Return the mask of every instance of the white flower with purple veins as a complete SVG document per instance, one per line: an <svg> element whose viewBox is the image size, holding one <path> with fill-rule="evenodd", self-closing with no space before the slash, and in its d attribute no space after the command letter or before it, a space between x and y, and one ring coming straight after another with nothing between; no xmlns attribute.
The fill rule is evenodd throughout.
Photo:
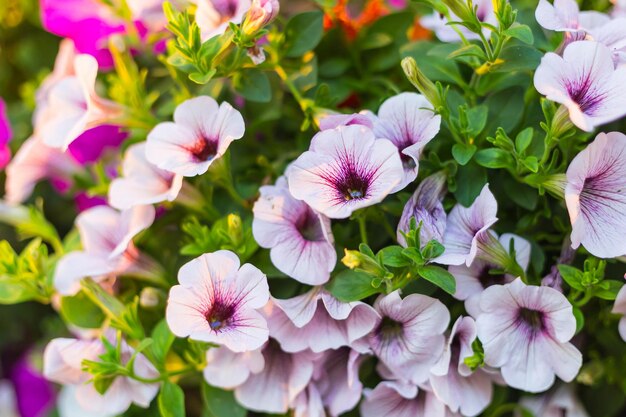
<svg viewBox="0 0 626 417"><path fill-rule="evenodd" d="M348 114L328 114L320 118L319 125L320 130L329 130L334 129L340 126L361 125L373 130L376 117L372 112L365 110L358 113Z"/></svg>
<svg viewBox="0 0 626 417"><path fill-rule="evenodd" d="M54 275L54 284L59 293L65 295L75 294L80 288L80 279L91 276L94 280L100 281L108 277L125 274L142 275L148 275L154 271L154 261L146 255L140 253L131 241L137 234L146 229L153 223L155 216L155 209L151 206L137 206L121 212L107 206L97 206L84 211L78 215L75 221L84 250L71 252L62 257L57 264Z"/></svg>
<svg viewBox="0 0 626 417"><path fill-rule="evenodd" d="M572 42L566 47L562 57L554 53L545 54L534 76L534 85L538 92L545 95L547 99L562 104L568 109L570 118L573 124L585 131L591 131L597 126L619 119L626 114L626 67L620 66L615 68L611 51L605 46L599 43L591 41Z"/></svg>
<svg viewBox="0 0 626 417"><path fill-rule="evenodd" d="M484 348L484 359L486 364L493 367L500 367L503 379L511 387L531 392L541 392L549 388L555 382L555 374L568 383L577 375L582 363L582 355L574 345L569 342L575 333L576 323L571 304L561 292L548 287L526 285L519 278L509 284L491 286L482 293L480 303L481 311L477 319L478 336Z"/></svg>
<svg viewBox="0 0 626 417"><path fill-rule="evenodd" d="M434 261L446 265L458 265L462 264L471 265L478 252L480 243L489 241L489 229L497 220L497 202L486 183L479 195L470 207L465 207L460 204L456 205L447 217L445 233L443 237L444 253Z"/></svg>
<svg viewBox="0 0 626 417"><path fill-rule="evenodd" d="M389 139L397 146L404 169L403 181L395 187L394 192L402 189L417 178L420 156L425 146L433 139L440 129L441 116L435 114L432 106L424 96L416 93L402 93L385 100L378 111L378 117L374 124L374 132L377 137Z"/></svg>
<svg viewBox="0 0 626 417"><path fill-rule="evenodd" d="M600 133L593 142L573 159L567 171L567 184L565 190L565 199L572 226L571 240L573 249L582 244L589 252L598 257L611 258L626 255L626 136L618 132L607 133Z"/></svg>
<svg viewBox="0 0 626 417"><path fill-rule="evenodd" d="M205 173L214 161L224 155L232 141L242 138L246 127L242 115L228 103L224 102L219 106L213 98L206 96L201 96L187 100L179 105L174 112L174 122L166 122L158 124L148 135L146 146L146 159L159 168L180 175L190 177Z"/></svg>
<svg viewBox="0 0 626 417"><path fill-rule="evenodd" d="M582 32L584 38L584 32L594 28L600 27L606 24L611 20L609 16L603 13L592 11L580 11L578 4L575 0L554 0L553 4L546 0L539 0L535 13L535 17L537 21L543 28L554 31L563 32Z"/></svg>
<svg viewBox="0 0 626 417"><path fill-rule="evenodd" d="M520 405L529 411L535 416L548 417L590 417L579 400L575 395L571 386L563 384L553 391L549 393L539 396L526 396L521 398Z"/></svg>
<svg viewBox="0 0 626 417"><path fill-rule="evenodd" d="M265 365L264 357L260 349L249 351L236 353L223 346L218 348L212 348L207 351L206 356L207 364L203 372L204 378L210 385L227 389L232 389L241 385L248 379L251 374L258 374L264 369Z"/></svg>
<svg viewBox="0 0 626 417"><path fill-rule="evenodd" d="M313 137L309 151L305 152L294 161L286 171L291 194L297 199L304 201L315 210L331 218L347 218L355 210L379 203L401 182L404 175L403 168L397 149L388 139L376 139L373 132L366 127L353 125L320 132Z"/></svg>
<svg viewBox="0 0 626 417"><path fill-rule="evenodd" d="M625 342L626 340L626 284L620 290L615 300L613 310L612 308L612 313L624 316L620 319L618 329L620 335Z"/></svg>
<svg viewBox="0 0 626 417"><path fill-rule="evenodd" d="M475 259L469 267L465 265L453 265L449 266L448 271L455 277L456 285L456 291L454 295L456 299L465 301L465 309L472 317L477 317L480 311L480 294L487 288L493 285L499 285L508 283L517 278L511 275L491 272L494 270L500 270L505 266L493 264L482 259ZM531 247L530 243L526 240L514 234L504 234L499 237L499 242L508 252L512 242L515 252L516 262L525 272L530 261Z"/></svg>
<svg viewBox="0 0 626 417"><path fill-rule="evenodd" d="M464 360L474 355L472 344L477 339L475 321L469 317L459 317L455 323L448 338L447 345L442 356L436 365L431 369L430 384L434 394L454 412L459 412L464 416L475 416L482 412L491 402L493 391L491 379L483 370L479 369L473 371L465 364Z"/></svg>
<svg viewBox="0 0 626 417"><path fill-rule="evenodd" d="M160 169L148 162L145 157L146 143L142 142L129 147L124 156L122 167L122 176L113 180L110 185L109 192L109 202L114 208L125 209L138 205L143 205L157 203L164 201L173 201L177 196L183 184L183 177Z"/></svg>
<svg viewBox="0 0 626 417"><path fill-rule="evenodd" d="M438 399L434 393L426 389L420 389L416 386L398 381L383 381L376 386L373 390L365 390L365 400L360 404L361 417L456 417L461 415L452 412Z"/></svg>
<svg viewBox="0 0 626 417"><path fill-rule="evenodd" d="M303 283L311 285L322 285L328 281L337 259L330 221L327 217L314 211L304 202L296 199L291 196L285 177L280 177L274 186L264 186L260 188L260 197L253 207L254 219L252 225L253 234L255 239L261 247L270 249L270 258L278 270Z"/></svg>
<svg viewBox="0 0 626 417"><path fill-rule="evenodd" d="M374 327L380 318L375 310L370 306L361 302L344 303L338 300L321 287L316 287L304 294L287 300L274 299L266 308L265 312L267 317L270 335L280 343L283 350L290 352L297 352L309 349L315 353L350 345L355 341L368 334Z"/></svg>
<svg viewBox="0 0 626 417"><path fill-rule="evenodd" d="M171 288L166 311L166 320L172 332L179 337L190 337L191 339L223 345L235 352L243 352L258 349L267 341L269 334L266 321L259 311L269 301L269 290L266 276L258 269L250 264L240 265L239 258L233 252L222 250L212 253L208 253L192 260L181 267L178 274L179 284Z"/></svg>
<svg viewBox="0 0 626 417"><path fill-rule="evenodd" d="M252 3L251 0L197 0L196 21L201 32L201 39L205 41L224 32L230 23L240 24L245 14L249 9Z"/></svg>
<svg viewBox="0 0 626 417"><path fill-rule="evenodd" d="M476 40L481 39L479 35L472 32L463 26L459 25L452 26L449 22L457 22L462 20L450 11L450 20L448 21L444 16L437 12L431 15L422 17L419 22L423 27L435 32L438 39L443 42L459 42L462 40L458 33L460 31L467 40ZM492 0L472 0L472 4L476 9L477 18L482 22L497 26L497 20L493 8ZM484 27L483 33L486 37L490 37L490 30Z"/></svg>
<svg viewBox="0 0 626 417"><path fill-rule="evenodd" d="M450 321L450 315L447 309L440 301L430 297L418 294L411 294L402 299L398 291L394 291L388 295L379 297L375 302L374 307L380 316L373 330L366 338L370 348L381 361L397 378L415 383L422 383L428 379L430 370L442 354L445 342L444 333Z"/></svg>

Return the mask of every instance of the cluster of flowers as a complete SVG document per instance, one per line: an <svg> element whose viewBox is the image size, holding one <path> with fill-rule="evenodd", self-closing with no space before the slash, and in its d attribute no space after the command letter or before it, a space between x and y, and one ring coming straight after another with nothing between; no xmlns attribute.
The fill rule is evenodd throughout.
<svg viewBox="0 0 626 417"><path fill-rule="evenodd" d="M170 288L165 311L166 324L175 336L207 344L203 375L209 385L233 391L237 403L252 411L281 414L292 410L296 417L336 417L359 406L362 417L477 416L491 404L495 383L535 394L549 390L557 378L570 383L580 372L584 357L572 342L578 322L555 269L537 286L525 279L531 255L531 242L512 233L495 233L499 207L488 183L468 208L458 203L445 213L446 175L442 171L424 178L406 204L396 227L398 245L419 251L434 240L445 249L430 262L446 266L457 283L453 298L464 302L465 312L452 323L449 308L436 297L394 290L378 296L372 303L340 300L326 288L338 264L332 222L357 216L359 210L379 203L417 181L423 149L438 136L443 118L425 95L405 91L384 101L376 113L324 114L307 150L292 161L273 185L263 185L252 208L252 235L281 273L311 288L290 299L272 297L266 274L228 249L203 254L184 264L178 271L178 284ZM119 161L112 157L106 173L111 179L106 199L75 194L81 212L75 219L82 249L66 253L55 266L52 285L61 297L77 295L87 277L113 295L117 276L157 279L163 268L134 244L135 237L151 228L167 201L193 204L198 192L191 181L228 159L229 148L245 136L246 122L233 105L202 95L180 102L171 121L156 123L145 139L126 147ZM105 40L130 31L142 39L166 36L161 1L126 0L133 23L132 27L112 16L104 3L44 0L41 7L46 29L64 37L54 68L38 90L33 132L9 163L7 151L0 153L0 164L7 164L5 203L15 206L27 201L39 181L48 178L59 191L76 190L75 180L88 165L116 152L127 138L128 116L133 110L96 93L98 71L112 68L114 60ZM534 75L535 89L550 101L562 104L551 130L562 133L573 125L587 132L626 115L626 20L617 6L613 17L596 12L580 12L574 0L539 1L535 19L546 29L566 33L557 53L546 53ZM74 328L77 338L56 338L49 343L44 353L44 376L64 386L58 402L61 416L115 416L132 406L149 407L163 383L160 370L136 346L112 329L94 332ZM580 247L600 259L626 255L626 135L618 132L601 133L571 160L565 174L556 177L544 187L565 200L572 231L563 256ZM258 32L278 15L276 0L197 1L196 18L203 42L223 33L233 23L247 33ZM543 397L523 397L520 403L538 415L585 413L570 387L563 383ZM437 14L421 19L445 43L479 36L446 23L459 17ZM90 373L102 359L114 354L127 373L101 382ZM360 365L374 356L380 383L367 389L359 379ZM475 12L482 22L497 24L492 2L477 0ZM613 312L626 315L626 290L619 291ZM0 143L7 143L11 128L0 123ZM255 64L263 59L258 47L247 51ZM626 317L618 327L626 341ZM360 263L348 254L343 263Z"/></svg>

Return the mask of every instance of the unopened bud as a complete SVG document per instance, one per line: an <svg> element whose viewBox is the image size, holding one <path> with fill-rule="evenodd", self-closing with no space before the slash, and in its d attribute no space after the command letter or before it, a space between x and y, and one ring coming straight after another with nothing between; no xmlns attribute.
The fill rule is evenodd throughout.
<svg viewBox="0 0 626 417"><path fill-rule="evenodd" d="M419 68L414 58L410 57L407 57L402 60L401 65L407 78L416 89L427 98L427 99L433 106L436 109L442 106L443 102L438 90L434 83L429 79L425 75Z"/></svg>
<svg viewBox="0 0 626 417"><path fill-rule="evenodd" d="M244 34L249 36L254 34L274 20L278 14L279 10L279 4L278 0L253 0L250 8L246 16L242 25L242 31Z"/></svg>

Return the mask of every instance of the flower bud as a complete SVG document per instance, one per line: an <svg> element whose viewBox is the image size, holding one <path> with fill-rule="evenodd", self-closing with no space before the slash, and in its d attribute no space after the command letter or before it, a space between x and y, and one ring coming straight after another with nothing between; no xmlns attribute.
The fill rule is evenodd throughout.
<svg viewBox="0 0 626 417"><path fill-rule="evenodd" d="M253 0L252 4L246 16L242 25L242 32L246 35L253 35L276 18L279 11L279 4L278 0Z"/></svg>
<svg viewBox="0 0 626 417"><path fill-rule="evenodd" d="M425 76L425 75L419 68L414 58L410 57L407 57L402 60L401 65L406 76L413 86L423 94L436 110L443 105L443 101L435 84Z"/></svg>

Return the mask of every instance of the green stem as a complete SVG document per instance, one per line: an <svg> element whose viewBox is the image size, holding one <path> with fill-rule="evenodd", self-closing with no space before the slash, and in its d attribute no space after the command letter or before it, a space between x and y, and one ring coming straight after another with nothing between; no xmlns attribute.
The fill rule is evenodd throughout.
<svg viewBox="0 0 626 417"><path fill-rule="evenodd" d="M368 244L368 239L366 225L366 219L364 215L360 215L358 218L359 230L361 238L362 243L367 244Z"/></svg>
<svg viewBox="0 0 626 417"><path fill-rule="evenodd" d="M135 374L134 372L130 372L127 376L140 382L149 384L161 382L166 380L174 376L182 375L188 373L195 372L197 371L196 367L190 366L177 371L163 373L157 378L144 378L140 376Z"/></svg>

